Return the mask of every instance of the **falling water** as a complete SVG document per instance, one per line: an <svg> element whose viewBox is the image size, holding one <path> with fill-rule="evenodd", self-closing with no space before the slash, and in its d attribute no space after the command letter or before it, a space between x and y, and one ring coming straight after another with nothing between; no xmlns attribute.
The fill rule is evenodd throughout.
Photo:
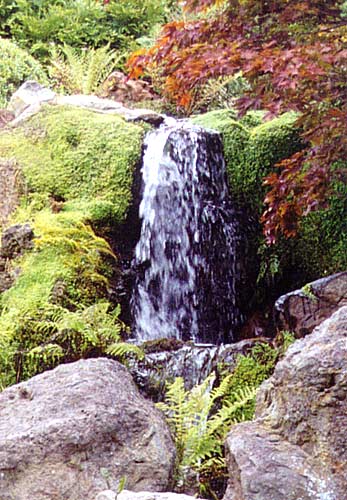
<svg viewBox="0 0 347 500"><path fill-rule="evenodd" d="M235 282L236 272L235 251L238 235L238 227L235 220L235 213L228 198L225 168L220 137L216 132L208 131L184 122L176 122L173 126L165 125L147 136L142 172L143 178L143 197L140 206L142 225L141 235L135 251L135 260L138 276L132 301L136 336L140 341L174 337L178 339L212 343L229 342L233 340L233 332L240 319L235 300Z"/></svg>

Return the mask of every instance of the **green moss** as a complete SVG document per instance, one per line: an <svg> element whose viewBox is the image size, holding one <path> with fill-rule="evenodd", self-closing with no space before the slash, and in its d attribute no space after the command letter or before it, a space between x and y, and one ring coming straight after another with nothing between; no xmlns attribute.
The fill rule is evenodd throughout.
<svg viewBox="0 0 347 500"><path fill-rule="evenodd" d="M109 304L99 301L105 299L115 257L105 239L96 235L90 224L102 232L103 227L113 226L124 222L130 203L134 168L140 158L144 127L127 123L120 117L94 113L76 108L47 106L44 110L14 130L3 131L0 135L0 158L15 158L21 170L27 190L14 217L16 222L30 222L36 236L34 249L12 264L21 270L14 286L0 296L0 387L29 377L62 362L72 361L90 355L106 353L119 334L118 309L116 315L108 312ZM97 314L99 327L92 319Z"/></svg>
<svg viewBox="0 0 347 500"><path fill-rule="evenodd" d="M255 301L259 303L274 299L289 289L300 287L306 282L314 280L321 276L344 270L347 265L347 194L346 185L342 183L334 185L336 195L330 196L328 209L315 212L303 218L298 237L290 240L280 238L277 244L269 248L265 246L260 226L253 227L250 244L252 259L251 265L259 269L258 281L255 290ZM195 123L220 131L222 137L230 188L233 201L247 214L258 220L264 209L263 201L267 191L263 183L264 177L276 169L275 164L300 150L304 146L299 131L295 125L296 117L295 113L287 113L275 119L259 124L263 117L263 112L251 112L240 121L236 121L234 111L223 110L207 113L195 118Z"/></svg>
<svg viewBox="0 0 347 500"><path fill-rule="evenodd" d="M288 157L302 147L302 142L294 125L297 116L292 113L287 113L278 118L265 123L261 123L264 115L261 111L248 113L240 122L235 119L235 112L227 110L209 112L193 119L196 124L219 131L222 137L230 187L234 201L260 213L262 209L262 202L265 195L265 189L262 183L264 178L273 168L276 162Z"/></svg>
<svg viewBox="0 0 347 500"><path fill-rule="evenodd" d="M140 126L127 123L120 117L96 113L71 107L61 107L47 106L43 111L26 122L17 131L0 134L0 157L15 157L21 166L29 190L48 194L55 198L66 200L84 212L86 217L94 217L99 220L106 216L117 222L123 222L130 202L134 167L140 158L143 134L143 130Z"/></svg>
<svg viewBox="0 0 347 500"><path fill-rule="evenodd" d="M47 77L41 65L28 53L9 40L0 38L0 108L5 107L10 97L25 80L34 79L43 83L47 82Z"/></svg>

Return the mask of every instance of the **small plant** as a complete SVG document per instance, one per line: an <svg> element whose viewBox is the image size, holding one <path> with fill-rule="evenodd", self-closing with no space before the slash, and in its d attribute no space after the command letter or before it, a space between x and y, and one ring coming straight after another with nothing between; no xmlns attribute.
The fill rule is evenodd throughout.
<svg viewBox="0 0 347 500"><path fill-rule="evenodd" d="M57 89L68 94L92 94L97 92L99 87L118 64L121 57L115 50L110 50L109 45L99 48L80 49L66 45L59 49L55 47L52 50L51 65L49 69L49 73Z"/></svg>
<svg viewBox="0 0 347 500"><path fill-rule="evenodd" d="M172 384L168 384L168 388L164 402L156 404L164 413L175 438L177 450L177 487L185 485L194 478L194 483L200 487L207 487L202 478L213 470L214 476L224 474L225 465L223 454L223 442L232 424L247 419L243 409L249 401L254 399L256 390L254 387L244 386L230 394L230 383L233 375L226 376L217 387L213 387L216 377L213 373L201 384L194 387L191 391L187 391L184 386L183 378L177 378Z"/></svg>

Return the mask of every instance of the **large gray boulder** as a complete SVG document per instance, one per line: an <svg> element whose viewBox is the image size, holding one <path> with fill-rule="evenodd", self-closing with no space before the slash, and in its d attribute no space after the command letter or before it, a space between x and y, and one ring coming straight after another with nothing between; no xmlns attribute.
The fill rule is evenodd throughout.
<svg viewBox="0 0 347 500"><path fill-rule="evenodd" d="M276 301L274 310L275 324L278 330L288 330L294 332L297 337L302 337L312 332L313 329L329 317L338 309L347 304L347 272L343 272L320 279L308 284L301 289L294 291L282 296Z"/></svg>
<svg viewBox="0 0 347 500"><path fill-rule="evenodd" d="M150 402L145 400L139 393L126 369L116 361L101 358L85 360L61 366L5 390L0 395L0 500L69 500L94 499L99 492L108 488L116 490L120 478L125 477L129 488L133 490L163 491L170 487L175 457L175 452L169 431L161 415Z"/></svg>
<svg viewBox="0 0 347 500"><path fill-rule="evenodd" d="M293 343L283 360L279 362L272 377L262 384L257 396L256 415L255 421L234 426L228 436L226 444L230 480L224 500L347 500L347 435L346 431L347 415L347 307L343 307L330 318L324 322L310 335Z"/></svg>

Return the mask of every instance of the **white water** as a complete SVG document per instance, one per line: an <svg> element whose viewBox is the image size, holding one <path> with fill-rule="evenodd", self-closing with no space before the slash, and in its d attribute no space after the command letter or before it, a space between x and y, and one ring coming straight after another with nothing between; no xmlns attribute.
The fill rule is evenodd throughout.
<svg viewBox="0 0 347 500"><path fill-rule="evenodd" d="M174 125L161 127L147 136L142 172L143 180L143 196L140 208L142 223L141 235L135 251L135 264L139 272L133 299L133 307L136 337L140 340L174 337L185 340L216 342L230 341L233 337L233 330L240 318L235 305L235 249L237 230L234 213L229 204L225 176L225 167L218 134L177 121Z"/></svg>

